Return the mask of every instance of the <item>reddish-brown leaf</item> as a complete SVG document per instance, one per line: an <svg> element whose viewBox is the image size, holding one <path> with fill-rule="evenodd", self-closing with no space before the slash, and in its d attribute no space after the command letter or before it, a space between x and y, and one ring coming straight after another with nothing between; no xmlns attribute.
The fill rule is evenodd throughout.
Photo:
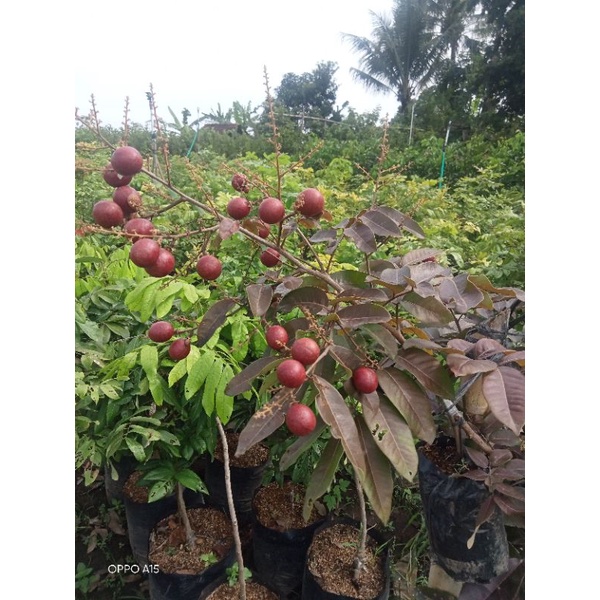
<svg viewBox="0 0 600 600"><path fill-rule="evenodd" d="M235 233L240 229L240 224L239 222L226 217L220 221L218 231L220 236L223 241Z"/></svg>
<svg viewBox="0 0 600 600"><path fill-rule="evenodd" d="M249 303L252 314L256 317L261 317L267 312L270 307L273 296L273 291L272 287L264 284L252 284L247 286L246 290Z"/></svg>
<svg viewBox="0 0 600 600"><path fill-rule="evenodd" d="M501 366L483 376L482 391L491 411L498 421L505 425L518 436L523 426L525 419L525 379L522 373L514 368Z"/></svg>
<svg viewBox="0 0 600 600"><path fill-rule="evenodd" d="M379 383L386 396L404 418L413 435L429 443L433 443L437 430L432 414L430 401L418 385L405 374L397 369L391 367L378 372Z"/></svg>
<svg viewBox="0 0 600 600"><path fill-rule="evenodd" d="M337 313L340 321L345 328L353 329L364 325L378 323L388 323L391 319L391 314L383 307L376 304L361 304L357 305L353 305L342 308Z"/></svg>
<svg viewBox="0 0 600 600"><path fill-rule="evenodd" d="M525 296L524 291L516 288L495 288L486 276L482 275L469 275L469 280L481 290L497 294L508 297L514 297L524 302L525 300Z"/></svg>
<svg viewBox="0 0 600 600"><path fill-rule="evenodd" d="M388 522L391 513L394 484L390 462L379 446L363 420L358 418L357 425L360 442L363 448L366 466L365 472L358 475L366 495L374 512L384 525Z"/></svg>
<svg viewBox="0 0 600 600"><path fill-rule="evenodd" d="M379 324L373 324L369 325L366 325L361 328L364 331L377 343L389 358L393 359L397 354L399 346L399 342L386 328Z"/></svg>
<svg viewBox="0 0 600 600"><path fill-rule="evenodd" d="M486 455L482 452L468 446L465 446L465 450L468 456L473 462L474 464L483 469L487 469L489 465L489 461Z"/></svg>
<svg viewBox="0 0 600 600"><path fill-rule="evenodd" d="M422 239L425 237L425 233L415 221L406 215L391 207L387 206L378 206L374 209L383 213L398 225L411 233L417 238Z"/></svg>
<svg viewBox="0 0 600 600"><path fill-rule="evenodd" d="M216 302L208 309L198 327L197 332L197 345L200 347L210 340L216 330L224 324L231 309L237 305L236 301L230 298L226 298Z"/></svg>
<svg viewBox="0 0 600 600"><path fill-rule="evenodd" d="M422 323L428 325L443 325L449 323L453 320L453 315L439 300L432 296L424 298L414 292L410 292L403 296L400 305L417 318Z"/></svg>
<svg viewBox="0 0 600 600"><path fill-rule="evenodd" d="M500 366L501 365L507 364L512 362L516 362L519 366L524 367L525 365L525 351L514 351L506 354L506 356L499 361Z"/></svg>
<svg viewBox="0 0 600 600"><path fill-rule="evenodd" d="M344 230L344 235L354 242L357 248L362 252L366 254L371 254L376 251L377 245L375 237L372 231L368 226L361 223L356 222Z"/></svg>
<svg viewBox="0 0 600 600"><path fill-rule="evenodd" d="M360 216L359 220L370 228L375 235L387 237L401 237L401 232L397 224L391 219L380 211L374 210L369 210Z"/></svg>
<svg viewBox="0 0 600 600"><path fill-rule="evenodd" d="M378 409L373 411L369 406L363 405L363 415L376 445L383 453L397 472L408 481L412 481L417 471L418 457L411 430L393 405L385 398L381 398Z"/></svg>
<svg viewBox="0 0 600 600"><path fill-rule="evenodd" d="M401 369L407 371L412 374L425 389L442 398L451 400L454 396L454 391L452 379L447 369L434 357L425 352L418 349L410 349L400 351L396 358L396 366Z"/></svg>
<svg viewBox="0 0 600 600"><path fill-rule="evenodd" d="M252 416L240 434L236 451L236 456L242 456L247 450L267 437L282 425L285 420L285 413L289 404L295 397L295 391L288 388L284 388L277 393L268 403L264 405L256 412Z"/></svg>
<svg viewBox="0 0 600 600"><path fill-rule="evenodd" d="M311 475L310 479L306 488L303 511L304 519L308 520L315 501L323 495L329 488L337 470L339 462L344 452L343 447L340 440L332 437L328 441Z"/></svg>
<svg viewBox="0 0 600 600"><path fill-rule="evenodd" d="M280 302L278 308L278 312L286 313L300 306L307 308L311 312L315 314L323 314L329 305L329 300L325 291L320 288L309 286L296 288L288 293Z"/></svg>
<svg viewBox="0 0 600 600"><path fill-rule="evenodd" d="M353 351L345 347L337 345L332 345L330 348L329 353L336 361L347 369L352 371L362 365L363 363L362 359Z"/></svg>
<svg viewBox="0 0 600 600"><path fill-rule="evenodd" d="M366 467L361 445L358 439L357 427L350 409L341 395L330 382L315 375L313 380L318 390L316 401L320 416L331 428L332 434L335 438L340 439L347 457L357 471L364 473Z"/></svg>
<svg viewBox="0 0 600 600"><path fill-rule="evenodd" d="M434 258L443 252L440 250L428 248L418 248L420 249L413 250L406 253L402 258L401 264L404 266L407 265L417 264L432 258Z"/></svg>
<svg viewBox="0 0 600 600"><path fill-rule="evenodd" d="M312 446L324 430L327 425L317 416L317 424L312 432L306 436L298 437L286 450L282 455L279 464L281 470L284 471L294 464L300 455Z"/></svg>
<svg viewBox="0 0 600 600"><path fill-rule="evenodd" d="M474 360L460 354L455 353L447 355L447 362L448 366L455 376L459 377L476 374L476 373L489 372L497 369L497 365L495 362L487 360Z"/></svg>
<svg viewBox="0 0 600 600"><path fill-rule="evenodd" d="M272 369L284 359L274 356L264 356L251 363L247 366L239 373L234 376L226 386L225 393L230 396L237 396L251 389L254 379L260 375Z"/></svg>
<svg viewBox="0 0 600 600"><path fill-rule="evenodd" d="M337 296L336 301L341 302L384 302L388 301L390 296L384 289L378 288L347 288Z"/></svg>

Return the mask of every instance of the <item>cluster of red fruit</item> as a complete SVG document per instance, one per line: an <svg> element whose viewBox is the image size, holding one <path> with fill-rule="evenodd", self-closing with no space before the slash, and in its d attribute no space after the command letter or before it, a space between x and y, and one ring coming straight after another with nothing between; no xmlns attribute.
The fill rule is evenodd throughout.
<svg viewBox="0 0 600 600"><path fill-rule="evenodd" d="M116 149L113 153L109 163L103 171L103 177L106 183L115 188L112 200L103 200L96 203L93 208L93 217L96 223L107 228L123 225L123 230L131 236L133 244L130 253L130 259L138 266L144 268L149 275L156 277L162 277L171 273L175 266L175 258L170 251L160 246L158 242L152 238L138 236L151 236L156 233L156 229L150 220L134 216L142 205L141 197L138 191L129 186L134 175L140 172L143 166L143 157L136 148L129 146L124 146Z"/></svg>
<svg viewBox="0 0 600 600"><path fill-rule="evenodd" d="M175 333L175 329L171 323L167 321L156 321L150 327L147 334L152 341L159 343L169 341ZM189 355L191 348L191 341L187 338L180 338L173 341L169 347L168 353L171 359L177 361L184 359Z"/></svg>
<svg viewBox="0 0 600 600"><path fill-rule="evenodd" d="M265 333L268 346L277 351L290 350L291 357L284 360L278 365L276 372L278 381L285 387L294 388L300 387L307 380L306 366L313 364L320 357L321 350L316 341L307 337L297 338L288 349L289 336L287 330L279 325L273 325L268 328ZM294 401L286 414L286 424L292 433L299 436L307 435L313 431L316 425L316 416L308 406ZM375 370L361 365L353 371L352 382L356 390L361 393L372 393L378 388L378 378Z"/></svg>
<svg viewBox="0 0 600 600"><path fill-rule="evenodd" d="M250 226L255 229L260 238L266 239L270 232L270 225L279 223L285 218L285 206L280 199L272 197L265 197L258 206L258 221L250 222ZM324 208L324 196L315 188L308 188L299 193L293 208L305 217L314 218L320 218ZM226 209L229 216L234 219L240 221L247 218L251 213L252 205L247 198L239 196L233 198L229 201ZM280 253L274 249L268 248L260 254L260 262L267 267L274 267L280 263ZM244 193L250 190L250 182L246 176L238 173L234 175L231 181L232 187L237 191Z"/></svg>

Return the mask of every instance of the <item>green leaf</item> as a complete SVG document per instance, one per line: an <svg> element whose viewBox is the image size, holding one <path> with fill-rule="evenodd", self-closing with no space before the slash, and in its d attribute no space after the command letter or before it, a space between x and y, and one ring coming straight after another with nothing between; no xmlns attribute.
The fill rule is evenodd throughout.
<svg viewBox="0 0 600 600"><path fill-rule="evenodd" d="M150 488L149 493L148 502L154 502L163 498L173 492L174 486L173 482L158 481Z"/></svg>
<svg viewBox="0 0 600 600"><path fill-rule="evenodd" d="M126 327L111 321L106 321L105 324L107 328L118 336L122 338L128 338L130 335L129 329Z"/></svg>
<svg viewBox="0 0 600 600"><path fill-rule="evenodd" d="M154 375L148 377L149 389L154 400L158 407L163 404L164 396L164 387L166 387L166 383L163 378L159 375L155 373Z"/></svg>
<svg viewBox="0 0 600 600"><path fill-rule="evenodd" d="M170 387L171 387L185 375L187 374L187 368L186 361L191 357L187 356L186 360L178 361L169 373L168 378L168 383Z"/></svg>
<svg viewBox="0 0 600 600"><path fill-rule="evenodd" d="M107 382L105 382L100 384L100 390L109 398L115 400L120 398L120 390L115 389L113 385Z"/></svg>
<svg viewBox="0 0 600 600"><path fill-rule="evenodd" d="M149 380L157 373L159 359L158 358L158 349L153 345L144 345L140 351L140 363Z"/></svg>
<svg viewBox="0 0 600 600"><path fill-rule="evenodd" d="M145 452L143 446L135 439L130 437L126 437L125 441L128 447L138 462L145 462L146 458Z"/></svg>
<svg viewBox="0 0 600 600"><path fill-rule="evenodd" d="M188 400L201 388L212 368L215 363L215 353L207 349L198 359L194 364L191 369L185 383L184 392L185 398Z"/></svg>
<svg viewBox="0 0 600 600"><path fill-rule="evenodd" d="M207 489L201 478L194 472L190 469L183 469L175 474L175 479L185 487L196 492L201 492L208 493Z"/></svg>
<svg viewBox="0 0 600 600"><path fill-rule="evenodd" d="M223 424L227 424L233 411L234 401L234 397L225 394L225 389L229 382L233 376L233 371L230 365L225 365L216 390L215 397L215 403L217 415Z"/></svg>
<svg viewBox="0 0 600 600"><path fill-rule="evenodd" d="M125 299L125 303L128 309L133 312L141 312L144 306L144 295L149 289L156 288L160 283L160 279L151 278L150 277L144 279L137 285L135 289L128 293ZM142 320L147 320L147 318Z"/></svg>
<svg viewBox="0 0 600 600"><path fill-rule="evenodd" d="M211 416L215 409L215 394L217 386L222 375L224 364L221 360L217 359L216 358L206 378L202 398L202 404L205 411L208 416Z"/></svg>

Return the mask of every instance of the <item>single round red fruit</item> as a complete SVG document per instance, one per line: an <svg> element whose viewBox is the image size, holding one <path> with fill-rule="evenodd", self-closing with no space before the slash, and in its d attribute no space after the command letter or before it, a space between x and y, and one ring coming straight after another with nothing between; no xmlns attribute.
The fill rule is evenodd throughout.
<svg viewBox="0 0 600 600"><path fill-rule="evenodd" d="M275 350L280 350L285 347L289 339L288 333L285 328L279 325L275 325L268 328L265 334L267 343L269 347Z"/></svg>
<svg viewBox="0 0 600 600"><path fill-rule="evenodd" d="M181 360L185 358L189 355L191 347L190 339L185 338L180 338L171 343L168 352L171 359L176 361Z"/></svg>
<svg viewBox="0 0 600 600"><path fill-rule="evenodd" d="M112 187L118 187L122 186L127 185L131 182L133 176L122 176L116 172L110 163L104 168L103 174L103 178L106 183Z"/></svg>
<svg viewBox="0 0 600 600"><path fill-rule="evenodd" d="M287 426L291 433L298 436L304 436L310 434L315 428L317 421L315 414L309 407L301 403L293 403L287 411L285 420Z"/></svg>
<svg viewBox="0 0 600 600"><path fill-rule="evenodd" d="M304 365L308 365L314 363L320 355L320 347L313 339L304 337L306 338L300 338L293 342L291 349L291 354L292 358L297 360Z"/></svg>
<svg viewBox="0 0 600 600"><path fill-rule="evenodd" d="M147 334L150 339L155 342L164 342L169 340L174 335L175 331L173 326L170 322L166 321L157 321L152 324L149 329Z"/></svg>
<svg viewBox="0 0 600 600"><path fill-rule="evenodd" d="M232 178L231 182L232 186L236 191L245 193L249 191L250 187L249 180L245 175L241 174L235 174Z"/></svg>
<svg viewBox="0 0 600 600"><path fill-rule="evenodd" d="M304 365L300 362L294 359L287 359L278 365L276 371L277 377L280 383L286 387L295 388L300 387L306 380L306 371Z"/></svg>
<svg viewBox="0 0 600 600"><path fill-rule="evenodd" d="M324 206L324 196L315 188L307 188L299 194L295 203L294 208L303 215L309 217L314 217L322 213Z"/></svg>
<svg viewBox="0 0 600 600"><path fill-rule="evenodd" d="M197 263L197 272L204 280L214 280L218 278L222 271L222 264L220 260L214 256L208 254L201 257L200 258Z"/></svg>
<svg viewBox="0 0 600 600"><path fill-rule="evenodd" d="M268 224L274 224L280 222L283 218L285 214L285 206L278 198L268 197L263 200L259 206L258 213L261 220Z"/></svg>
<svg viewBox="0 0 600 600"><path fill-rule="evenodd" d="M129 256L133 263L140 267L145 268L149 267L155 264L160 253L160 246L155 240L148 238L142 238L134 243L131 248Z"/></svg>
<svg viewBox="0 0 600 600"><path fill-rule="evenodd" d="M353 371L352 380L354 386L358 391L366 394L374 392L378 386L378 377L376 371L367 367L361 366Z"/></svg>
<svg viewBox="0 0 600 600"><path fill-rule="evenodd" d="M124 217L123 211L120 206L111 200L102 200L93 205L92 215L95 222L102 227L109 228L122 224Z"/></svg>
<svg viewBox="0 0 600 600"><path fill-rule="evenodd" d="M115 171L121 175L126 176L132 176L140 172L143 167L143 157L137 149L131 146L123 146L116 149L111 156L110 162Z"/></svg>
<svg viewBox="0 0 600 600"><path fill-rule="evenodd" d="M154 277L163 277L172 273L175 267L175 258L171 252L164 248L160 248L158 257L155 263L145 269L148 274Z"/></svg>
<svg viewBox="0 0 600 600"><path fill-rule="evenodd" d="M269 236L270 232L270 225L267 224L263 222L260 222L258 228L258 233L259 237L265 239Z"/></svg>
<svg viewBox="0 0 600 600"><path fill-rule="evenodd" d="M240 220L244 219L250 212L251 208L250 202L245 198L240 197L236 197L231 199L228 203L227 208L227 212L233 219Z"/></svg>
<svg viewBox="0 0 600 600"><path fill-rule="evenodd" d="M113 201L119 205L123 211L124 215L127 216L136 211L142 206L142 201L141 196L138 191L130 186L126 185L116 188L113 194Z"/></svg>
<svg viewBox="0 0 600 600"><path fill-rule="evenodd" d="M156 230L153 224L150 220L143 218L133 218L126 222L124 229L125 232L131 234L139 234L144 236L148 235L152 235ZM132 242L137 241L141 237L135 236L131 238Z"/></svg>
<svg viewBox="0 0 600 600"><path fill-rule="evenodd" d="M262 264L268 267L273 267L280 263L280 254L275 249L269 248L262 252L259 258Z"/></svg>

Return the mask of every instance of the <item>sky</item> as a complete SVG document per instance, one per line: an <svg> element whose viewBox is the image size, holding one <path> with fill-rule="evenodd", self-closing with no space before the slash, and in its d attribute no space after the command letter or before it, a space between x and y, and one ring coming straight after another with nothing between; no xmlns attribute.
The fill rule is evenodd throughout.
<svg viewBox="0 0 600 600"><path fill-rule="evenodd" d="M391 14L393 0L304 0L298 4L273 0L190 2L173 1L159 5L136 1L125 2L78 3L76 17L82 27L75 28L75 106L84 115L89 112L92 93L103 124L118 126L122 123L126 97L129 98L130 121L146 123L151 116L146 94L153 85L159 116L170 121L169 106L180 119L184 107L192 113L192 118L217 109L219 102L224 112L236 101L258 107L266 97L264 78L265 68L273 94L285 73L301 74L312 71L319 61L332 61L339 64L335 79L338 84L337 103L340 107L345 100L360 113L380 108L381 117L394 115L398 105L393 94L386 95L367 90L350 76L350 68L359 68L359 56L342 37L342 33L371 37L373 26L370 12Z"/></svg>

